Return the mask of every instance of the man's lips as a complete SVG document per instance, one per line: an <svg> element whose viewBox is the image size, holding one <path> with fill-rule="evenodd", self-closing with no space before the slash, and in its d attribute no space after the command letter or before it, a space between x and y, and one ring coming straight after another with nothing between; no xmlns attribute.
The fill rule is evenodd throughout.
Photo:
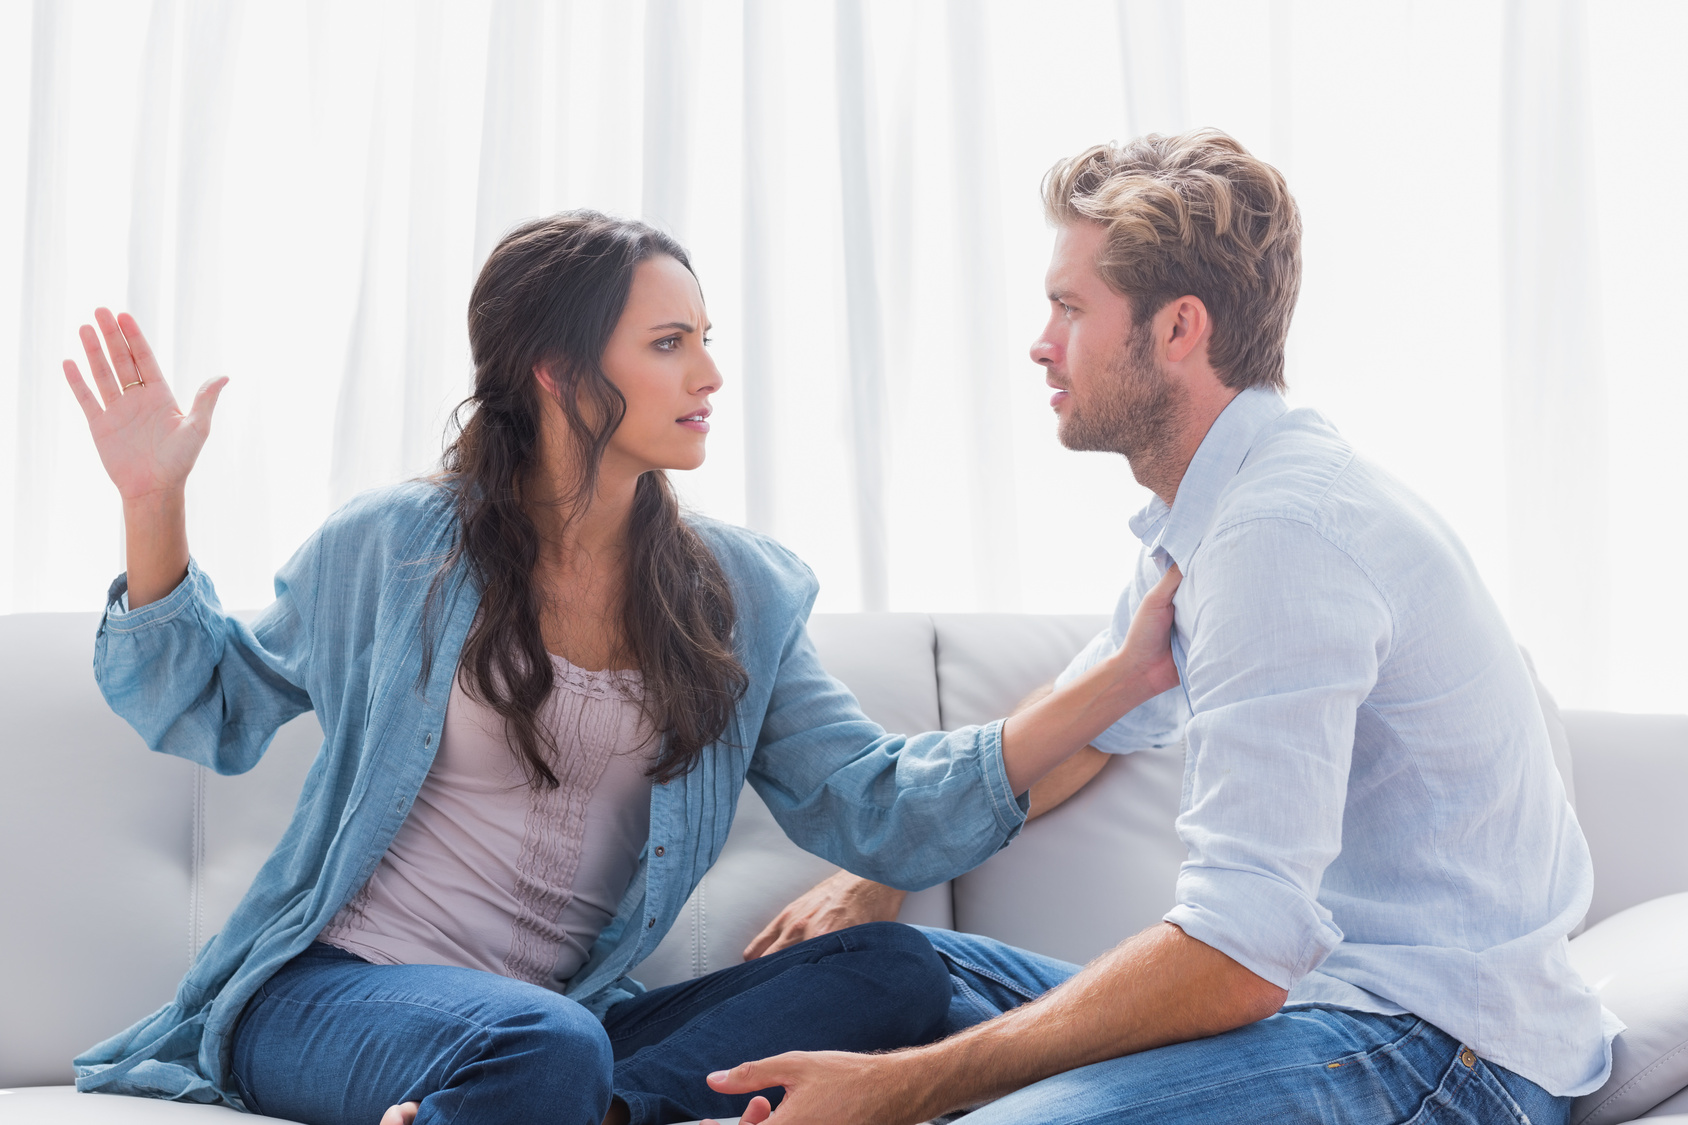
<svg viewBox="0 0 1688 1125"><path fill-rule="evenodd" d="M1050 404L1052 408L1058 409L1063 402L1069 397L1069 391L1060 388L1056 388L1050 399Z"/></svg>

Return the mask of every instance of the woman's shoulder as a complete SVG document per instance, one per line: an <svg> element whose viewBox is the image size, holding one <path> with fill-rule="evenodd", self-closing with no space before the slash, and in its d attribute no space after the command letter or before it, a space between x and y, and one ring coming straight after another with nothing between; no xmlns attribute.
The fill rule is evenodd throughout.
<svg viewBox="0 0 1688 1125"><path fill-rule="evenodd" d="M440 478L419 478L369 489L354 496L327 518L320 533L326 548L383 553L411 553L407 548L429 552L450 539L455 517L455 496L450 482Z"/></svg>
<svg viewBox="0 0 1688 1125"><path fill-rule="evenodd" d="M818 590L818 582L812 570L796 554L772 537L744 527L688 512L685 517L687 524L697 532L712 552L728 577L740 590L778 593L803 602L806 607Z"/></svg>

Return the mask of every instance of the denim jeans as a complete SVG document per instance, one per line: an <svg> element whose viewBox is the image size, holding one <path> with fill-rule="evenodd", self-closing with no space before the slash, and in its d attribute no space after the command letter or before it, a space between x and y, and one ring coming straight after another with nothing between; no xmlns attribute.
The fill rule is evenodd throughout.
<svg viewBox="0 0 1688 1125"><path fill-rule="evenodd" d="M388 1105L420 1101L417 1124L599 1125L615 1096L626 1102L634 1125L739 1116L751 1095L718 1095L703 1082L710 1071L790 1050L877 1051L929 1041L942 1032L951 993L947 969L918 930L893 923L873 923L817 938L760 959L629 999L610 1009L602 1024L577 1003L544 988L477 970L431 965L380 966L320 942L282 968L248 1005L235 1032L231 1073L249 1110L317 1125L376 1125ZM777 1104L781 1090L764 1091Z"/></svg>
<svg viewBox="0 0 1688 1125"><path fill-rule="evenodd" d="M1503 1067L1482 1060L1452 1037L1412 1015L1388 1016L1327 1007L1297 1007L1222 1035L1176 1044L1071 1070L1028 1086L965 1116L965 1125L1096 1125L1142 1120L1173 1125L1230 1125L1237 1122L1314 1123L1321 1125L1490 1125L1566 1125L1572 1100L1556 1097ZM995 1016L1036 996L1076 973L1079 967L974 935L924 930L953 976L948 1032Z"/></svg>

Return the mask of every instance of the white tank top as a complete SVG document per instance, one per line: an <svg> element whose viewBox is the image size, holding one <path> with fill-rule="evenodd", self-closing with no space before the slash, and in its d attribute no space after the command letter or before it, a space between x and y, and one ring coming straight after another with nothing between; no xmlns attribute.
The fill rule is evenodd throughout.
<svg viewBox="0 0 1688 1125"><path fill-rule="evenodd" d="M542 714L559 748L549 763L560 784L554 788L531 787L506 738L501 718L454 682L438 752L412 809L370 880L333 918L319 939L379 964L441 964L484 970L545 986L567 981L577 972L629 886L649 834L650 769L657 744L638 707L643 682L637 671L587 671L553 655L556 689Z"/></svg>

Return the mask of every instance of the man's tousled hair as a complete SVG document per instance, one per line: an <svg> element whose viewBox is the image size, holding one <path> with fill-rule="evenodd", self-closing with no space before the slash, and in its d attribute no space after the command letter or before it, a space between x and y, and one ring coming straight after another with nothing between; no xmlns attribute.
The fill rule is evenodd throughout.
<svg viewBox="0 0 1688 1125"><path fill-rule="evenodd" d="M1284 387L1284 345L1300 285L1300 214L1282 175L1222 131L1201 129L1170 136L1150 134L1122 146L1103 144L1055 164L1042 182L1046 216L1057 225L1094 221L1106 228L1107 236L1097 267L1109 286L1131 300L1134 324L1141 325L1172 300L1188 294L1200 298L1213 318L1208 360L1227 388Z"/></svg>

